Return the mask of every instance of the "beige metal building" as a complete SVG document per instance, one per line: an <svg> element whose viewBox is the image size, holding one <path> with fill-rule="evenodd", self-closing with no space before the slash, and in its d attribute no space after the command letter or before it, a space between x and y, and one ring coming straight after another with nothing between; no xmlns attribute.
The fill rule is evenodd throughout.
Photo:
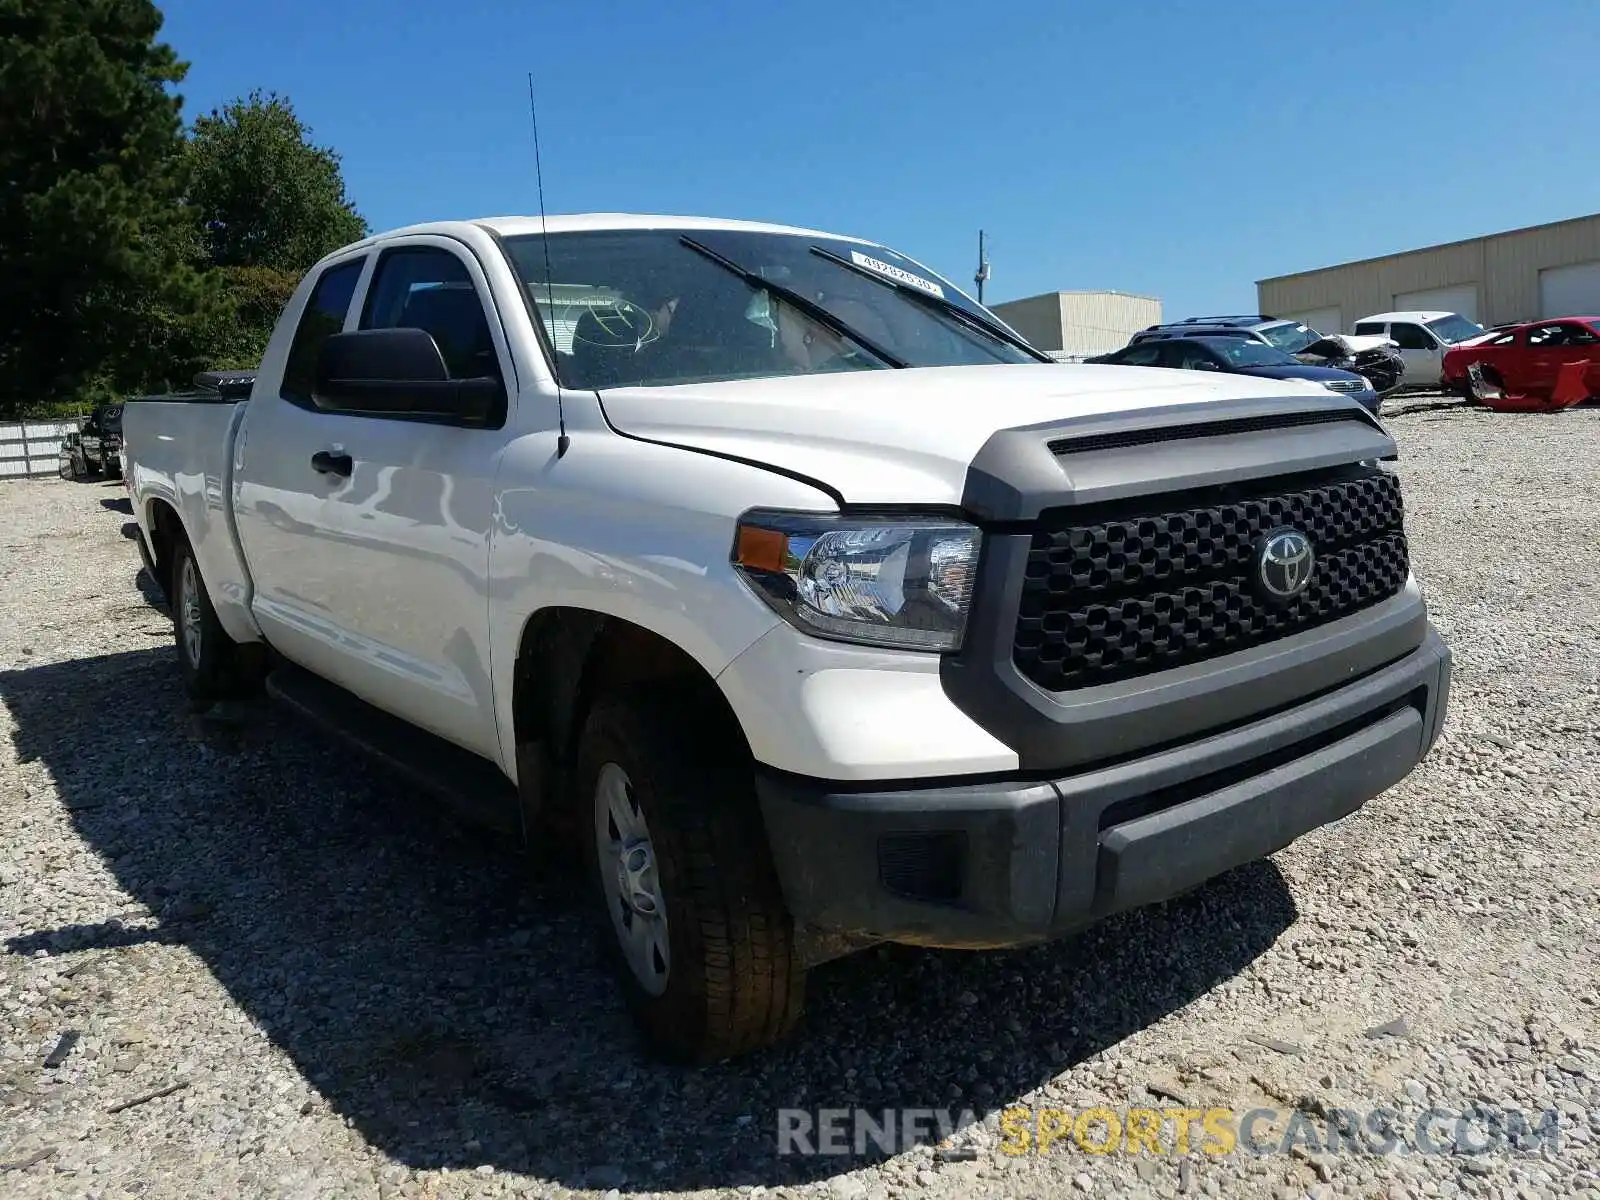
<svg viewBox="0 0 1600 1200"><path fill-rule="evenodd" d="M1127 344L1133 333L1163 319L1160 299L1112 291L1070 291L1050 293L987 306L1037 348L1066 359L1110 352Z"/></svg>
<svg viewBox="0 0 1600 1200"><path fill-rule="evenodd" d="M1258 281L1260 312L1297 319L1323 332L1347 331L1363 316L1393 310L1440 310L1457 312L1486 326L1555 316L1600 314L1600 214L1593 215Z"/></svg>

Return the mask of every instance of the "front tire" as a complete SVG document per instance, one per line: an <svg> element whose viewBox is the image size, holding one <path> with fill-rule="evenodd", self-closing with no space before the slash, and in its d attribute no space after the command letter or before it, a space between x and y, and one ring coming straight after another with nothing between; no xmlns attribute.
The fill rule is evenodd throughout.
<svg viewBox="0 0 1600 1200"><path fill-rule="evenodd" d="M180 539L175 547L171 590L177 649L185 689L196 710L203 710L218 701L236 698L245 690L250 678L243 649L227 635L218 620L192 548L186 540Z"/></svg>
<svg viewBox="0 0 1600 1200"><path fill-rule="evenodd" d="M632 1014L655 1053L678 1063L712 1063L773 1044L793 1030L803 1007L804 973L795 953L792 924L774 873L758 811L748 759L693 714L705 711L705 702L657 686L624 696L599 700L590 713L580 745L576 785L585 810L586 856L599 902L602 930Z"/></svg>

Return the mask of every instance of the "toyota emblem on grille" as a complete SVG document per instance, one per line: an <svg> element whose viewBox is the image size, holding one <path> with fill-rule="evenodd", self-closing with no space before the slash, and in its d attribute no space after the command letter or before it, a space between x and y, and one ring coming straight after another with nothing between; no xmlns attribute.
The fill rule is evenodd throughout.
<svg viewBox="0 0 1600 1200"><path fill-rule="evenodd" d="M1280 529L1269 533L1261 542L1257 557L1257 575L1261 588L1270 598L1285 602L1295 599L1304 592L1313 575L1315 559L1310 540L1296 529Z"/></svg>

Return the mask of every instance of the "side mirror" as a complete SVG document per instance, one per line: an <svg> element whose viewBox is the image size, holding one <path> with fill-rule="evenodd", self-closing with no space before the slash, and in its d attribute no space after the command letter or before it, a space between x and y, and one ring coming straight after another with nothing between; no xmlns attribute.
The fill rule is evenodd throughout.
<svg viewBox="0 0 1600 1200"><path fill-rule="evenodd" d="M507 392L498 377L452 379L436 341L428 332L413 327L356 331L329 336L319 351L311 400L320 408L434 423L457 423L477 427L493 426L504 416Z"/></svg>

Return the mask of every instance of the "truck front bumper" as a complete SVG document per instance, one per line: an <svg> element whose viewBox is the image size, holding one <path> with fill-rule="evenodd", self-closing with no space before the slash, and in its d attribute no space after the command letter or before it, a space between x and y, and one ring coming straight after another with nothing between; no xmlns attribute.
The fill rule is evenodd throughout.
<svg viewBox="0 0 1600 1200"><path fill-rule="evenodd" d="M1451 667L1450 651L1431 629L1421 647L1357 681L1240 727L1065 777L1042 779L1007 777L945 786L836 784L764 770L756 784L779 879L797 924L877 940L972 948L1025 944L1057 937L1120 910L1170 898L1225 871L1273 853L1314 828L1344 817L1406 776L1432 747L1444 718Z"/></svg>

